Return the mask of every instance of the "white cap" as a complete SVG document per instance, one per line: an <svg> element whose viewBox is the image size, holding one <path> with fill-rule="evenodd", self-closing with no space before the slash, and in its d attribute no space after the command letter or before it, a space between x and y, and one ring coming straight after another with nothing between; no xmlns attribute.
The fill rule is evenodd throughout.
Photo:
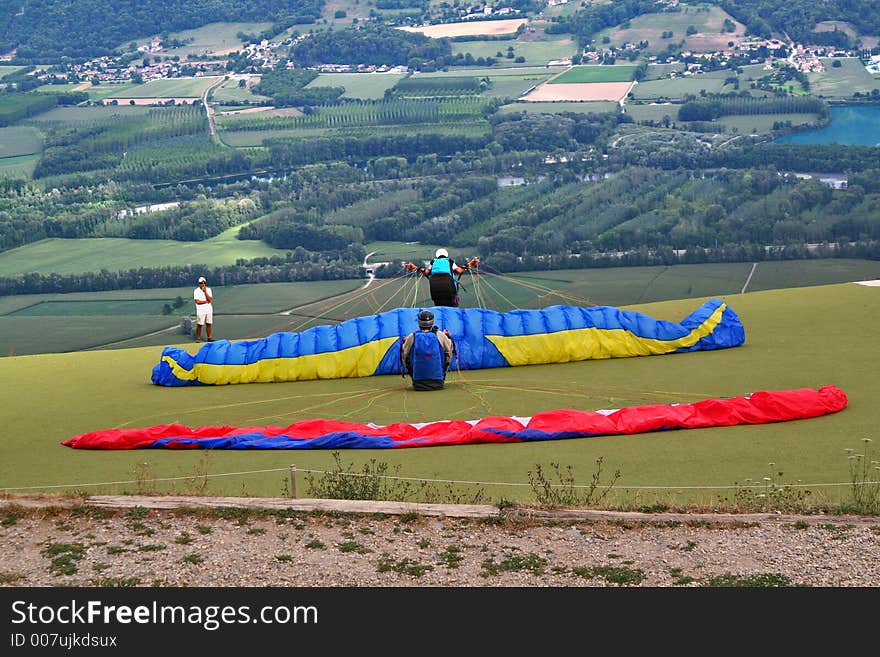
<svg viewBox="0 0 880 657"><path fill-rule="evenodd" d="M198 282L199 283L206 282L206 278L204 277L199 277Z"/></svg>
<svg viewBox="0 0 880 657"><path fill-rule="evenodd" d="M442 257L447 258L449 257L448 251L445 248L440 248L436 250L434 258L438 258Z"/></svg>

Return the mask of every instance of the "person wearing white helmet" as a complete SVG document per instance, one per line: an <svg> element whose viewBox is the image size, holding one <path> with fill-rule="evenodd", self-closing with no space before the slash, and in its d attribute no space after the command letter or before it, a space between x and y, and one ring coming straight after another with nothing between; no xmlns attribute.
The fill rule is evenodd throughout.
<svg viewBox="0 0 880 657"><path fill-rule="evenodd" d="M435 306L446 306L457 307L460 301L459 292L459 281L462 274L479 264L479 258L471 258L464 266L457 265L449 256L448 250L438 247L431 262L425 267L419 267L412 263L405 263L405 267L411 271L416 271L429 279L431 297Z"/></svg>

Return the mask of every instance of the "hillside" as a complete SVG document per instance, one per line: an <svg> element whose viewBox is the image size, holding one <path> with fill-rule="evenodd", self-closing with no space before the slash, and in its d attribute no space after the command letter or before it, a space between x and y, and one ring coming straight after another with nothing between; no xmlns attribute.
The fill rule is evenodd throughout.
<svg viewBox="0 0 880 657"><path fill-rule="evenodd" d="M126 2L105 22L90 18L101 8L92 1L19 0L0 23L8 66L0 66L0 249L17 264L0 263L0 295L172 288L187 284L196 266L228 284L355 279L370 243L395 241L468 250L499 272L825 257L877 259L880 239L875 118L880 90L875 23L859 3L823 2L800 13L794 36L780 27L793 12L775 0L672 3L632 0L561 7L528 2L466 14L476 8L406 1L366 9L356 3L221 2L217 0ZM827 144L780 143L781 138L838 124L841 109L856 113L853 126ZM107 258L88 258L104 239L121 248ZM30 246L47 255L33 266L33 252L12 253ZM376 273L385 279L400 274L394 263ZM66 240L83 240L69 251L86 256L67 258Z"/></svg>
<svg viewBox="0 0 880 657"><path fill-rule="evenodd" d="M383 464L384 472L425 481L484 482L479 484L429 484L421 491L438 499L491 502L535 499L527 481L539 463L553 479L552 462L571 467L577 483L587 483L594 472L606 484L618 469L622 475L603 504L626 506L733 503L735 498L757 506L761 495L784 488L794 501L822 505L846 500L851 476L846 450L862 451L874 430L877 352L867 347L862 327L870 325L876 308L876 287L846 284L723 296L746 327L746 345L735 349L675 355L453 373L447 391L430 397L413 393L401 378L387 377L166 390L149 384L149 372L158 359L158 347L4 358L0 360L8 434L1 447L0 480L7 491L180 492L278 497L289 491L289 465L294 462L301 473ZM102 428L147 426L160 423L253 425L289 423L298 418L328 417L381 423L449 418L474 419L487 415L524 415L553 408L602 409L641 404L694 401L715 396L737 396L761 389L813 388L828 384L839 386L849 397L849 407L840 413L816 419L773 425L682 431L616 438L593 438L514 445L483 445L344 454L339 463L327 452L191 451L92 452L67 449L59 444L75 434ZM648 304L638 308L652 317L678 320L699 305L696 299ZM46 399L52 399L52 414L41 412ZM308 496L306 479L297 485Z"/></svg>

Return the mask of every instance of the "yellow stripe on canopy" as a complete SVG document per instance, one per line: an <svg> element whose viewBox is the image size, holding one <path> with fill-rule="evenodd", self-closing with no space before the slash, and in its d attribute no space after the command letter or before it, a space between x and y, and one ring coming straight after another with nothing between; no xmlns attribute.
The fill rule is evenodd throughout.
<svg viewBox="0 0 880 657"><path fill-rule="evenodd" d="M169 356L164 356L162 360L168 364L178 379L187 381L196 380L207 385L220 385L244 383L262 383L320 379L327 379L369 376L373 374L393 343L399 339L395 336L374 341L346 349L290 358L270 358L243 365L196 363L191 370L185 369Z"/></svg>
<svg viewBox="0 0 880 657"><path fill-rule="evenodd" d="M518 336L504 336L498 335L486 336L496 347L511 366L517 366L538 363L560 363L593 359L604 359L618 357L655 355L666 354L682 348L689 348L714 331L720 322L727 305L722 303L707 320L684 336L673 340L663 340L640 337L625 329L609 329L587 328Z"/></svg>

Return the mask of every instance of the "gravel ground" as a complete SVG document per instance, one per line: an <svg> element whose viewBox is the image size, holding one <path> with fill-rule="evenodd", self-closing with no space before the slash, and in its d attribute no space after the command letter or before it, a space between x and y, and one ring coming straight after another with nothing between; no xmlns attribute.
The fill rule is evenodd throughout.
<svg viewBox="0 0 880 657"><path fill-rule="evenodd" d="M880 523L818 523L814 521L735 523L649 521L645 522L493 519L325 513L298 513L291 517L244 512L200 510L36 509L0 510L0 586L47 586L422 587L655 587L759 585L834 587L880 587Z"/></svg>

